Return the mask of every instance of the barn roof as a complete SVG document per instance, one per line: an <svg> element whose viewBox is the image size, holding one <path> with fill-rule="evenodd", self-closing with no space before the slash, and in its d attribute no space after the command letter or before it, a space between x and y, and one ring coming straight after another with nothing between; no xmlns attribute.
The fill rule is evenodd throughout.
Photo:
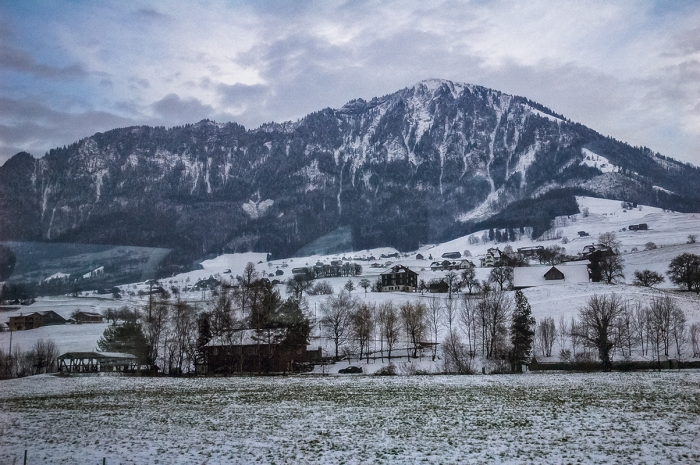
<svg viewBox="0 0 700 465"><path fill-rule="evenodd" d="M127 353L111 352L102 352L93 351L89 352L68 352L63 354L58 357L59 360L66 359L96 359L100 360L113 359L136 359L135 355Z"/></svg>
<svg viewBox="0 0 700 465"><path fill-rule="evenodd" d="M542 266L518 267L514 268L513 285L516 289L544 285L549 285L561 283L585 283L589 282L588 263L577 263L575 264L560 264L555 267L551 266ZM563 280L545 280L545 274L554 267L565 275Z"/></svg>

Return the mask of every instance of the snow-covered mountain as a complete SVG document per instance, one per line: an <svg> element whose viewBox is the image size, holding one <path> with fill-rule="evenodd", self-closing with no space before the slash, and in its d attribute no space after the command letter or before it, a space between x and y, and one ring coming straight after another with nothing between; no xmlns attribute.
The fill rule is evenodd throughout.
<svg viewBox="0 0 700 465"><path fill-rule="evenodd" d="M527 99L478 86L441 80L428 80L371 101L354 100L339 109L324 109L294 122L270 123L250 131L235 123L217 124L208 120L182 127L130 127L96 134L67 147L52 150L39 160L21 152L0 167L0 240L49 240L173 247L179 252L179 261L221 251L269 251L276 257L289 256L308 243L339 230L348 231L355 250L387 245L410 251L425 243L462 235L479 222L501 211L523 214L523 205L533 208L531 199L554 189L572 198L575 192L691 211L700 211L700 169L603 136ZM567 214L553 210L547 214Z"/></svg>

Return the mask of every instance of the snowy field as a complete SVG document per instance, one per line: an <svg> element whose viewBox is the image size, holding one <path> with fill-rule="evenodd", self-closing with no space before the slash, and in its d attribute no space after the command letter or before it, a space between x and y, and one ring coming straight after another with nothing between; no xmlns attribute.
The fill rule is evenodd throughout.
<svg viewBox="0 0 700 465"><path fill-rule="evenodd" d="M328 463L700 463L700 371L655 373L537 374L494 376L333 377L158 379L115 377L60 378L45 375L2 382L0 394L0 463L21 463L25 448L31 464L73 464L96 463L120 464Z"/></svg>

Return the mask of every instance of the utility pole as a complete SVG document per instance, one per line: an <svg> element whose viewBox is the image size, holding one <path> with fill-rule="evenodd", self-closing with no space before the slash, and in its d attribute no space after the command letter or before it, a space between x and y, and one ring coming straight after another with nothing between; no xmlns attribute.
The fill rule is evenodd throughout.
<svg viewBox="0 0 700 465"><path fill-rule="evenodd" d="M151 279L149 282L149 311L148 316L149 322L151 321L152 299L153 280Z"/></svg>

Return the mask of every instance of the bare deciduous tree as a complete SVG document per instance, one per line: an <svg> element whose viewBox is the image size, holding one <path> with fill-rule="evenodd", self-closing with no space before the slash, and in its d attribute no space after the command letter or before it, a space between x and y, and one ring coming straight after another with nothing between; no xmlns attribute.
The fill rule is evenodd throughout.
<svg viewBox="0 0 700 465"><path fill-rule="evenodd" d="M342 291L336 296L331 296L321 304L321 310L322 316L321 323L323 332L330 338L334 345L335 351L335 359L339 360L340 347L348 340L350 329L350 317L357 305L357 302L348 292Z"/></svg>
<svg viewBox="0 0 700 465"><path fill-rule="evenodd" d="M689 332L691 347L693 353L692 357L700 357L700 324L694 322L690 327Z"/></svg>
<svg viewBox="0 0 700 465"><path fill-rule="evenodd" d="M46 373L52 371L55 367L56 361L59 355L57 346L53 340L38 339L29 354L32 359L32 372L36 374Z"/></svg>
<svg viewBox="0 0 700 465"><path fill-rule="evenodd" d="M600 270L602 279L608 284L614 284L624 280L625 276L624 274L623 259L619 255L604 255L599 262Z"/></svg>
<svg viewBox="0 0 700 465"><path fill-rule="evenodd" d="M461 284L458 274L454 271L449 271L445 276L445 281L448 286L448 298L452 300L452 293L458 291Z"/></svg>
<svg viewBox="0 0 700 465"><path fill-rule="evenodd" d="M566 349L567 345L567 341L570 337L570 328L569 323L565 317L562 314L559 319L558 326L558 332L560 348L562 350Z"/></svg>
<svg viewBox="0 0 700 465"><path fill-rule="evenodd" d="M508 289L512 285L513 275L513 268L508 266L499 266L492 269L489 276L489 282L496 283L499 285L499 290L502 291Z"/></svg>
<svg viewBox="0 0 700 465"><path fill-rule="evenodd" d="M371 336L374 328L373 313L374 315L374 305L363 302L357 306L355 311L351 315L350 317L352 332L359 347L360 351L360 361L365 353L368 358L369 357Z"/></svg>
<svg viewBox="0 0 700 465"><path fill-rule="evenodd" d="M407 337L412 346L412 357L417 359L419 346L424 336L425 330L425 320L426 308L424 304L420 302L415 304L407 302L400 306L400 314Z"/></svg>
<svg viewBox="0 0 700 465"><path fill-rule="evenodd" d="M461 302L461 306L459 316L460 325L463 332L466 335L469 353L472 358L475 357L477 349L479 330L479 307L477 299L464 295Z"/></svg>
<svg viewBox="0 0 700 465"><path fill-rule="evenodd" d="M475 291L477 291L479 287L479 282L476 278L475 272L474 268L470 267L463 270L461 274L462 286L466 286L470 295Z"/></svg>
<svg viewBox="0 0 700 465"><path fill-rule="evenodd" d="M498 353L507 337L507 329L506 325L510 318L513 304L512 301L505 292L498 290L490 290L484 292L478 304L479 322L481 326L482 354L490 359L502 354Z"/></svg>
<svg viewBox="0 0 700 465"><path fill-rule="evenodd" d="M392 349L398 340L400 329L399 321L396 309L391 302L387 302L380 305L378 312L380 335L382 345L381 349L383 358L383 344L386 340L389 362L391 359Z"/></svg>
<svg viewBox="0 0 700 465"><path fill-rule="evenodd" d="M647 287L652 287L661 283L665 281L665 277L656 272L649 270L644 270L640 271L638 270L634 272L634 276L633 285Z"/></svg>
<svg viewBox="0 0 700 465"><path fill-rule="evenodd" d="M620 246L620 242L616 238L616 232L606 232L599 235L598 240L599 244L601 244L610 248L616 253L618 253Z"/></svg>
<svg viewBox="0 0 700 465"><path fill-rule="evenodd" d="M544 357L551 357L553 344L556 339L557 333L555 322L552 317L547 317L541 320L537 326L536 335L537 343Z"/></svg>
<svg viewBox="0 0 700 465"><path fill-rule="evenodd" d="M443 359L444 371L447 373L470 374L473 372L473 357L470 353L468 348L462 341L456 330L449 332L443 343L443 351L444 361Z"/></svg>
<svg viewBox="0 0 700 465"><path fill-rule="evenodd" d="M588 344L597 349L599 358L602 362L604 371L610 371L612 367L612 363L610 354L617 341L613 340L614 332L614 325L616 320L620 315L623 309L622 301L620 297L614 294L601 296L597 295L592 296L584 307L579 310L580 323L572 331L572 335L575 330L577 335Z"/></svg>
<svg viewBox="0 0 700 465"><path fill-rule="evenodd" d="M658 362L662 355L668 357L671 341L671 321L674 310L675 304L673 300L670 296L664 296L662 297L654 297L649 304L648 310L649 328L653 352L656 356Z"/></svg>
<svg viewBox="0 0 700 465"><path fill-rule="evenodd" d="M687 328L687 318L684 311L674 302L670 318L670 332L676 351L676 355L679 359L682 357L683 349L688 339Z"/></svg>
<svg viewBox="0 0 700 465"><path fill-rule="evenodd" d="M435 361L437 354L437 346L438 342L439 328L441 325L443 317L443 307L441 299L434 296L429 298L426 315L427 320L429 325L432 338L434 344L432 352L432 360ZM452 300L448 298L448 302L452 302Z"/></svg>

